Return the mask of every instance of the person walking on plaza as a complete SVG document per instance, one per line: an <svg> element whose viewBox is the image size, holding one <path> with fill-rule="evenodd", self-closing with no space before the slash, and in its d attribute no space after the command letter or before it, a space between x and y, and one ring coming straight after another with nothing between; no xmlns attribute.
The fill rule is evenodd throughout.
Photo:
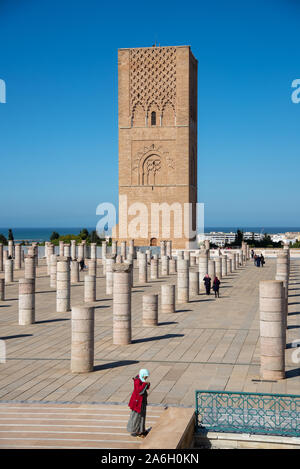
<svg viewBox="0 0 300 469"><path fill-rule="evenodd" d="M149 373L147 369L141 369L138 375L133 379L134 383L134 389L132 394L128 405L131 410L131 412L127 426L127 430L131 435L131 436L144 438L146 435L145 420L146 422L147 393L150 384L147 380L149 377Z"/></svg>
<svg viewBox="0 0 300 469"><path fill-rule="evenodd" d="M207 296L208 295L210 295L211 285L211 279L207 273L203 279L205 286Z"/></svg>
<svg viewBox="0 0 300 469"><path fill-rule="evenodd" d="M259 257L255 254L254 254L253 259L254 261L254 265L257 265L257 257Z"/></svg>
<svg viewBox="0 0 300 469"><path fill-rule="evenodd" d="M253 260L254 255L254 251L252 248L251 253L251 257Z"/></svg>
<svg viewBox="0 0 300 469"><path fill-rule="evenodd" d="M260 267L261 259L261 257L259 256L257 256L256 261L256 266L259 267Z"/></svg>
<svg viewBox="0 0 300 469"><path fill-rule="evenodd" d="M260 263L262 268L263 267L265 263L265 260L263 254L261 254L260 259Z"/></svg>
<svg viewBox="0 0 300 469"><path fill-rule="evenodd" d="M221 283L217 276L215 276L213 283L213 290L215 293L215 298L219 297L219 291L220 283Z"/></svg>

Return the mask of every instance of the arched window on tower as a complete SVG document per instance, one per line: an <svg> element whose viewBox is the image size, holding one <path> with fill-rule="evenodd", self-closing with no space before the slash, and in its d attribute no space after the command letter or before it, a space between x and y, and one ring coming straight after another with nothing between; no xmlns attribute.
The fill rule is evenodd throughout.
<svg viewBox="0 0 300 469"><path fill-rule="evenodd" d="M151 113L151 126L156 126L156 113L157 112L153 111Z"/></svg>

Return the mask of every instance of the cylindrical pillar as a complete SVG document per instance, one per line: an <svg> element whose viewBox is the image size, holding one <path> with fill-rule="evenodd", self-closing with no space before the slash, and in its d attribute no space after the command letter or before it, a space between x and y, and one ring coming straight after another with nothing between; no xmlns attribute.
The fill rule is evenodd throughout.
<svg viewBox="0 0 300 469"><path fill-rule="evenodd" d="M160 241L160 257L162 257L166 255L166 242L164 241Z"/></svg>
<svg viewBox="0 0 300 469"><path fill-rule="evenodd" d="M223 277L227 275L227 256L223 255L221 257L222 275Z"/></svg>
<svg viewBox="0 0 300 469"><path fill-rule="evenodd" d="M172 258L169 261L169 274L176 274L177 269L176 268L176 259Z"/></svg>
<svg viewBox="0 0 300 469"><path fill-rule="evenodd" d="M169 274L169 260L168 256L162 256L161 259L161 272L162 276L168 276Z"/></svg>
<svg viewBox="0 0 300 469"><path fill-rule="evenodd" d="M2 277L0 280L0 301L4 301L5 299L5 281Z"/></svg>
<svg viewBox="0 0 300 469"><path fill-rule="evenodd" d="M84 280L84 301L87 302L95 302L96 300L96 277L93 275L85 275Z"/></svg>
<svg viewBox="0 0 300 469"><path fill-rule="evenodd" d="M78 258L79 261L84 259L84 245L81 243L77 246Z"/></svg>
<svg viewBox="0 0 300 469"><path fill-rule="evenodd" d="M94 308L86 306L72 306L72 333L71 356L71 372L76 373L85 373L93 371L94 359Z"/></svg>
<svg viewBox="0 0 300 469"><path fill-rule="evenodd" d="M57 274L57 256L56 254L52 254L50 258L50 287L52 288L56 288L57 286L57 278L56 280Z"/></svg>
<svg viewBox="0 0 300 469"><path fill-rule="evenodd" d="M21 268L21 248L22 248L20 244L16 244L18 245L15 245L15 256L14 267L16 270L20 270Z"/></svg>
<svg viewBox="0 0 300 469"><path fill-rule="evenodd" d="M150 269L150 277L153 281L154 280L158 279L159 274L158 261L158 260L153 258L152 260L151 258Z"/></svg>
<svg viewBox="0 0 300 469"><path fill-rule="evenodd" d="M143 326L146 327L150 327L157 326L158 324L158 295L156 294L146 294L148 295L143 295Z"/></svg>
<svg viewBox="0 0 300 469"><path fill-rule="evenodd" d="M113 293L113 266L115 263L115 257L113 254L109 255L107 253L106 260L106 294L108 295L112 295Z"/></svg>
<svg viewBox="0 0 300 469"><path fill-rule="evenodd" d="M5 263L5 284L13 283L14 279L14 263L13 259L7 259Z"/></svg>
<svg viewBox="0 0 300 469"><path fill-rule="evenodd" d="M121 244L121 255L124 261L126 258L126 241L122 241Z"/></svg>
<svg viewBox="0 0 300 469"><path fill-rule="evenodd" d="M71 257L71 249L70 244L64 244L64 257Z"/></svg>
<svg viewBox="0 0 300 469"><path fill-rule="evenodd" d="M227 256L226 263L227 261L227 274L233 273L232 272L232 260L231 258Z"/></svg>
<svg viewBox="0 0 300 469"><path fill-rule="evenodd" d="M97 244L95 243L91 243L90 247L91 251L91 259L97 259Z"/></svg>
<svg viewBox="0 0 300 469"><path fill-rule="evenodd" d="M71 263L71 284L75 284L79 282L80 281L79 266L79 262L76 260L72 260ZM56 261L55 263L55 268L56 266ZM56 268L55 271L56 273Z"/></svg>
<svg viewBox="0 0 300 469"><path fill-rule="evenodd" d="M97 277L97 260L95 259L90 259L87 261L88 267L88 275L91 275Z"/></svg>
<svg viewBox="0 0 300 469"><path fill-rule="evenodd" d="M208 274L212 280L212 283L215 277L215 260L211 259L209 259L208 262Z"/></svg>
<svg viewBox="0 0 300 469"><path fill-rule="evenodd" d="M172 256L172 242L173 241L169 240L167 241L166 242L166 254L169 258L170 260Z"/></svg>
<svg viewBox="0 0 300 469"><path fill-rule="evenodd" d="M0 270L2 273L3 269L3 245L4 244L0 243Z"/></svg>
<svg viewBox="0 0 300 469"><path fill-rule="evenodd" d="M199 266L198 264L199 272L199 285L200 293L205 291L205 286L203 282L203 279L208 272L208 251L206 250L201 250L199 254Z"/></svg>
<svg viewBox="0 0 300 469"><path fill-rule="evenodd" d="M189 296L192 297L199 295L199 272L191 271L189 273Z"/></svg>
<svg viewBox="0 0 300 469"><path fill-rule="evenodd" d="M189 302L189 277L188 270L189 272L188 264L188 260L183 260L179 259L177 263L177 302L180 304Z"/></svg>
<svg viewBox="0 0 300 469"><path fill-rule="evenodd" d="M175 311L175 285L167 284L163 284L161 287L161 312L164 313L174 313Z"/></svg>
<svg viewBox="0 0 300 469"><path fill-rule="evenodd" d="M59 241L59 255L60 257L64 257L64 243L63 241Z"/></svg>
<svg viewBox="0 0 300 469"><path fill-rule="evenodd" d="M14 256L14 242L11 240L9 240L8 243L8 254L12 259Z"/></svg>
<svg viewBox="0 0 300 469"><path fill-rule="evenodd" d="M29 325L35 323L35 283L34 279L30 278L23 278L19 280L19 325Z"/></svg>
<svg viewBox="0 0 300 469"><path fill-rule="evenodd" d="M71 240L71 256L72 260L75 260L76 258L76 240Z"/></svg>
<svg viewBox="0 0 300 469"><path fill-rule="evenodd" d="M262 379L269 380L276 380L285 378L285 350L286 338L284 314L284 301L283 282L279 281L267 280L269 281L260 281L260 342L261 364L260 372Z"/></svg>
<svg viewBox="0 0 300 469"><path fill-rule="evenodd" d="M144 253L140 253L138 263L139 261L139 283L147 283L147 261L146 254Z"/></svg>
<svg viewBox="0 0 300 469"><path fill-rule="evenodd" d="M57 259L57 283L56 304L57 312L66 312L70 311L70 265L69 258L60 256Z"/></svg>
<svg viewBox="0 0 300 469"><path fill-rule="evenodd" d="M113 256L117 256L118 252L117 254L117 241L112 241L112 246L111 253Z"/></svg>
<svg viewBox="0 0 300 469"><path fill-rule="evenodd" d="M131 290L130 286L131 282L131 272L132 266L129 264L115 264L113 267L113 345L126 345L131 343Z"/></svg>
<svg viewBox="0 0 300 469"><path fill-rule="evenodd" d="M221 257L216 257L215 260L215 274L220 280L222 277L222 262Z"/></svg>

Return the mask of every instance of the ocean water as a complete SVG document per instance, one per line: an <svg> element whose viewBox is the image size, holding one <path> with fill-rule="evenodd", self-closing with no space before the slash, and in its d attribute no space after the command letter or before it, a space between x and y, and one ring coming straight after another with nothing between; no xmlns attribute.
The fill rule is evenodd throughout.
<svg viewBox="0 0 300 469"><path fill-rule="evenodd" d="M86 227L70 227L58 228L54 227L48 228L15 228L11 227L15 240L21 241L23 240L40 241L40 242L49 240L53 231L57 231L60 235L75 234L79 234L82 228L87 228L88 231L93 231L96 227ZM259 227L247 226L245 227L241 226L233 227L207 226L204 231L208 233L213 231L218 232L235 232L239 229L245 232L265 233L269 234L291 232L300 232L300 227ZM0 233L7 237L8 233L8 227L0 227Z"/></svg>

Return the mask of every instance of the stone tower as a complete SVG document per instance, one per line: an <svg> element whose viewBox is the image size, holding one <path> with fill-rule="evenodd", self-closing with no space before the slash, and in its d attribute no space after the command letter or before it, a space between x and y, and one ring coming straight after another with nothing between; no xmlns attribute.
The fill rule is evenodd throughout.
<svg viewBox="0 0 300 469"><path fill-rule="evenodd" d="M121 240L135 238L135 245L158 245L161 240L172 239L174 248L188 248L193 237L190 230L196 228L197 176L197 62L188 46L172 46L126 49L119 49L118 54L119 138L119 224L114 236Z"/></svg>

